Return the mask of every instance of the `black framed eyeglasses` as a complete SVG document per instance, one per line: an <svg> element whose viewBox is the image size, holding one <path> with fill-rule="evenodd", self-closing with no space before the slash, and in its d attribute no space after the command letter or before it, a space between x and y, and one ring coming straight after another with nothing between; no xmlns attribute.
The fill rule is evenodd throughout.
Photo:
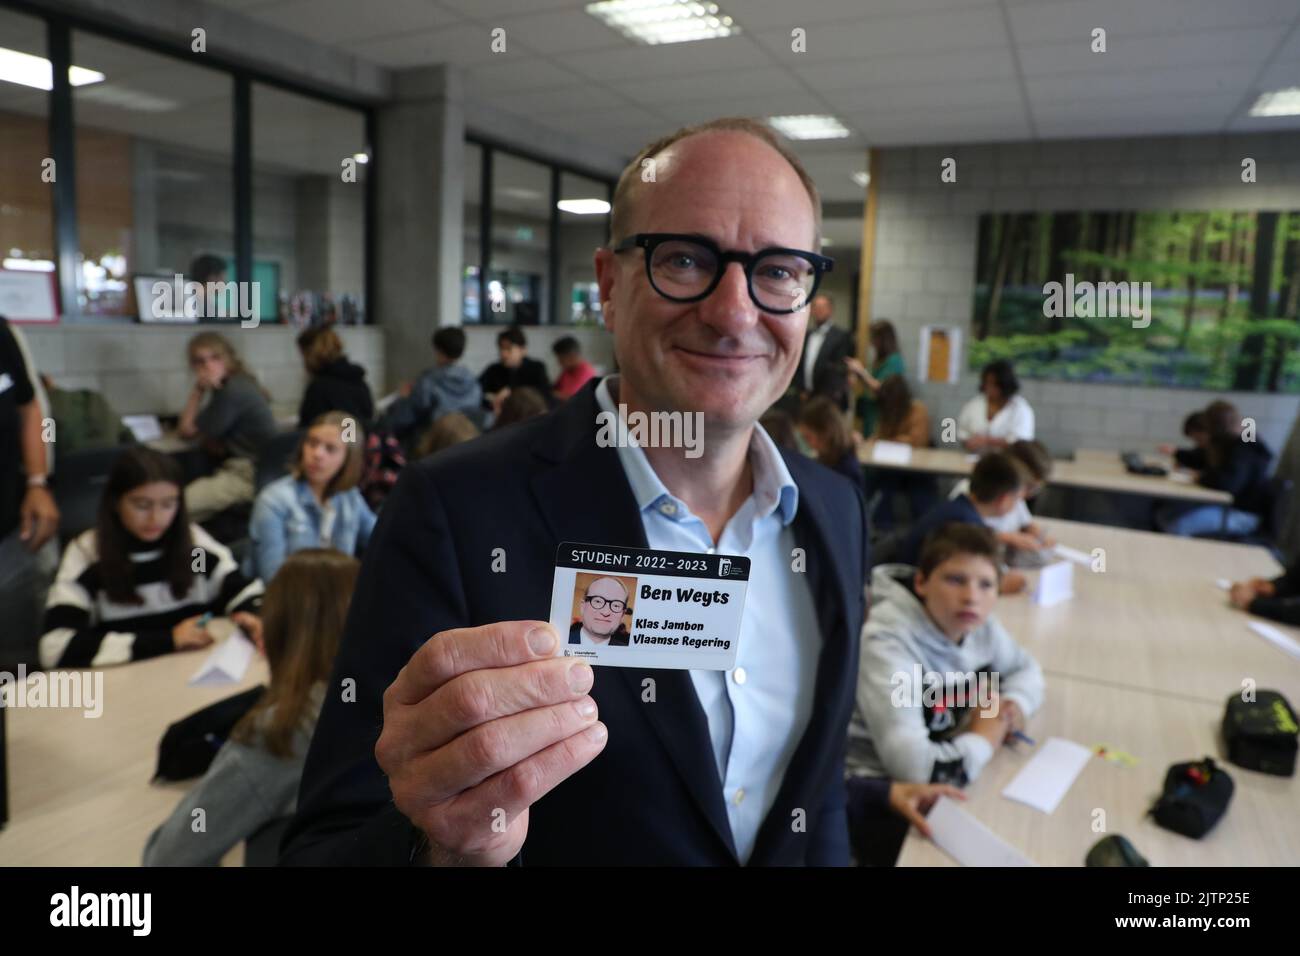
<svg viewBox="0 0 1300 956"><path fill-rule="evenodd" d="M808 251L779 247L765 248L753 253L723 250L711 239L696 235L668 233L638 233L625 238L612 248L616 254L639 247L643 249L647 276L651 286L659 295L673 302L688 303L703 300L717 288L729 263L738 261L744 270L751 299L761 310L775 314L791 314L804 308L815 294L823 275L833 269L833 259Z"/></svg>
<svg viewBox="0 0 1300 956"><path fill-rule="evenodd" d="M611 600L598 595L585 597L585 601L598 611L602 610L608 605L613 613L620 615L625 611L627 606L623 601L617 600Z"/></svg>

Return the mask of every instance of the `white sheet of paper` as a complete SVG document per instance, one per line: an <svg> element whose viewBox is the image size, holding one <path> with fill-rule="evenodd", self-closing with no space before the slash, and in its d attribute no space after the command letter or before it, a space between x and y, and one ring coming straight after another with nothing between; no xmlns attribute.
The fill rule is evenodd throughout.
<svg viewBox="0 0 1300 956"><path fill-rule="evenodd" d="M1078 775L1093 755L1088 748L1065 739L1053 737L1046 741L1002 792L1003 797L1018 801L1048 814L1053 812Z"/></svg>
<svg viewBox="0 0 1300 956"><path fill-rule="evenodd" d="M1044 566L1038 573L1038 579L1032 597L1032 602L1039 607L1048 607L1073 597L1073 564L1069 561L1060 561Z"/></svg>
<svg viewBox="0 0 1300 956"><path fill-rule="evenodd" d="M123 424L131 431L137 442L143 443L155 440L162 437L163 432L158 417L154 415L130 415L121 417Z"/></svg>
<svg viewBox="0 0 1300 956"><path fill-rule="evenodd" d="M963 866L1037 866L1033 862L974 817L961 808L957 802L946 797L940 797L932 807L926 818L932 833L932 840L938 847Z"/></svg>
<svg viewBox="0 0 1300 956"><path fill-rule="evenodd" d="M1229 579L1224 578L1220 578L1215 581L1217 587L1226 591L1230 591L1232 583Z"/></svg>
<svg viewBox="0 0 1300 956"><path fill-rule="evenodd" d="M872 462L906 465L911 461L912 453L912 446L906 443L882 440L878 440L873 443L872 454Z"/></svg>
<svg viewBox="0 0 1300 956"><path fill-rule="evenodd" d="M1293 638L1269 624L1257 621L1248 621L1250 629L1294 658L1300 661L1300 645Z"/></svg>
<svg viewBox="0 0 1300 956"><path fill-rule="evenodd" d="M1185 471L1174 470L1169 472L1167 476L1169 480L1183 484L1190 484L1194 483L1192 475Z"/></svg>
<svg viewBox="0 0 1300 956"><path fill-rule="evenodd" d="M1087 567L1091 567L1094 558L1090 554L1063 544L1057 544L1055 547L1055 554L1059 557L1079 564Z"/></svg>
<svg viewBox="0 0 1300 956"><path fill-rule="evenodd" d="M239 629L235 629L226 639L215 646L200 667L188 682L192 686L212 686L239 682L244 676L255 654L255 646Z"/></svg>

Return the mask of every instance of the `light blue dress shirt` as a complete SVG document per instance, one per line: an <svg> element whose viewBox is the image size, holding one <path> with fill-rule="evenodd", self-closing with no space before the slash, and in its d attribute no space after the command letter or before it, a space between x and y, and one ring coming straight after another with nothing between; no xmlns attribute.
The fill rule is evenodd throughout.
<svg viewBox="0 0 1300 956"><path fill-rule="evenodd" d="M771 437L756 424L748 453L755 487L714 543L706 524L666 489L640 447L630 444L617 450L637 504L650 549L742 555L752 560L734 671L689 671L707 722L726 807L739 861L748 862L761 824L776 798L786 770L808 724L813 704L815 678L822 642L816 608L805 574L793 570L795 539L792 524L798 505L798 489ZM601 410L617 413L610 383L617 389L617 375L602 379L595 392Z"/></svg>

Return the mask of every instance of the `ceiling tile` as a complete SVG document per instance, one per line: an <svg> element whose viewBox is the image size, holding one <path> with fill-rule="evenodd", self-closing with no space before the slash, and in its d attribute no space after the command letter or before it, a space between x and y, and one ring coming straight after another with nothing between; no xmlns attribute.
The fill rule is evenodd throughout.
<svg viewBox="0 0 1300 956"><path fill-rule="evenodd" d="M704 73L715 71L752 68L770 63L768 56L748 37L742 35L704 41L646 46L637 45L624 49L577 53L565 57L565 65L601 83L617 84L640 78Z"/></svg>
<svg viewBox="0 0 1300 956"><path fill-rule="evenodd" d="M1108 34L1106 52L1093 52L1086 36L1076 42L1021 45L1019 52L1021 67L1027 76L1043 73L1086 72L1100 75L1114 72L1174 68L1194 71L1208 64L1261 63L1271 55L1278 42L1277 31L1266 29L1247 29L1183 34L1157 37L1122 34Z"/></svg>
<svg viewBox="0 0 1300 956"><path fill-rule="evenodd" d="M246 10L246 14L254 19L328 45L356 42L371 38L420 31L448 25L460 19L456 14L445 11L426 0L385 0L381 3L360 3L355 0L289 0Z"/></svg>
<svg viewBox="0 0 1300 956"><path fill-rule="evenodd" d="M458 24L446 28L416 32L400 32L388 37L373 38L346 45L348 52L388 67L401 68L447 63L464 66L484 65L495 58L507 58L513 56L530 56L531 52L523 42L507 40L506 53L492 53L490 28L482 25Z"/></svg>
<svg viewBox="0 0 1300 956"><path fill-rule="evenodd" d="M1066 0L1055 2L1018 3L1013 0L1007 6L1013 35L1018 43L1036 43L1060 40L1078 40L1086 46L1095 27L1107 30L1108 48L1115 39L1126 36L1155 35L1218 30L1267 25L1275 27L1293 22L1298 14L1295 0L1142 0Z"/></svg>

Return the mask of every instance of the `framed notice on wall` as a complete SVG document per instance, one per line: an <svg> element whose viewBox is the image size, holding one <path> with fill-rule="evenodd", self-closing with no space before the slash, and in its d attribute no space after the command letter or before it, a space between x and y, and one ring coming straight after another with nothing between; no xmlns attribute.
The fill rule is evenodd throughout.
<svg viewBox="0 0 1300 956"><path fill-rule="evenodd" d="M922 381L957 384L959 376L959 363L961 348L961 328L952 326L925 325L921 330L918 358L918 379Z"/></svg>
<svg viewBox="0 0 1300 956"><path fill-rule="evenodd" d="M56 323L59 317L54 272L0 269L0 314L9 320L19 323Z"/></svg>

